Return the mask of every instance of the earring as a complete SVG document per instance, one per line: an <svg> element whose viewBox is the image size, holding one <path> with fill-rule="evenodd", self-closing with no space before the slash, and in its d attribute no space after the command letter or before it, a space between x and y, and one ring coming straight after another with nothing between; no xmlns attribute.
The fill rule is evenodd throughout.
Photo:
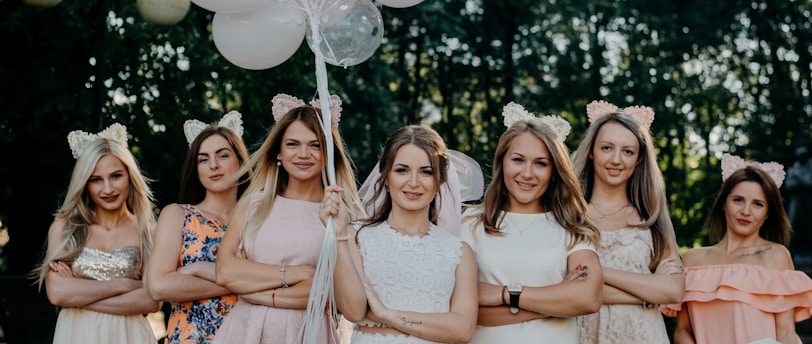
<svg viewBox="0 0 812 344"><path fill-rule="evenodd" d="M277 163L276 161L277 166L281 166L282 165L281 160L281 159L278 155L277 158Z"/></svg>

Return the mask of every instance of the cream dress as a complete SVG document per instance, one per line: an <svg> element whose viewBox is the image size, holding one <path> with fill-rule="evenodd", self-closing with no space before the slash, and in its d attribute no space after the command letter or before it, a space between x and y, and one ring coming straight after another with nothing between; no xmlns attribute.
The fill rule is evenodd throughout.
<svg viewBox="0 0 812 344"><path fill-rule="evenodd" d="M98 312L78 307L66 307L61 310L59 314L54 335L54 344L83 343L156 343L156 339L146 318L141 315L117 315ZM74 276L82 278L105 281L117 278L141 279L142 264L140 251L137 247L125 246L109 252L93 248L85 247L78 257L71 265Z"/></svg>

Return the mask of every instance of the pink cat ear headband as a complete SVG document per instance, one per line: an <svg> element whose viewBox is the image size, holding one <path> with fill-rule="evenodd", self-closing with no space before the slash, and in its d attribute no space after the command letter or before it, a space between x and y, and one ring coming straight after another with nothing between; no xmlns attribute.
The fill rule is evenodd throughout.
<svg viewBox="0 0 812 344"><path fill-rule="evenodd" d="M244 131L241 118L241 113L235 111L231 111L222 117L218 124L218 126L229 128L235 132L238 136L242 137ZM195 138L206 128L210 125L195 119L186 120L183 126L185 137L190 147Z"/></svg>
<svg viewBox="0 0 812 344"><path fill-rule="evenodd" d="M274 120L278 122L287 112L294 108L307 105L305 102L295 97L285 94L277 94L272 100L272 111L274 118ZM331 95L329 100L330 106L331 120L334 127L337 127L340 120L341 107L342 103L340 99L337 95ZM320 104L318 100L310 101L311 105L317 108L321 108Z"/></svg>
<svg viewBox="0 0 812 344"><path fill-rule="evenodd" d="M502 112L503 122L506 127L510 127L514 123L518 121L538 118L541 122L550 127L554 130L559 138L564 141L570 132L571 128L570 124L562 118L554 115L538 117L528 111L521 105L514 102L511 102L504 107Z"/></svg>
<svg viewBox="0 0 812 344"><path fill-rule="evenodd" d="M778 163L774 162L761 163L752 161L747 161L737 156L725 153L722 159L722 177L723 181L730 177L735 171L742 169L748 166L752 166L760 168L768 174L778 187L780 188L786 176L784 169L784 166Z"/></svg>
<svg viewBox="0 0 812 344"><path fill-rule="evenodd" d="M618 112L625 113L634 118L638 121L643 129L648 130L654 119L654 112L650 107L644 106L632 106L621 109L610 103L600 100L602 101L593 101L587 105L586 111L587 113L589 122L592 123L596 120L611 113L616 113Z"/></svg>
<svg viewBox="0 0 812 344"><path fill-rule="evenodd" d="M127 136L126 127L118 123L114 123L97 134L93 134L78 130L74 130L68 134L67 139L74 158L78 159L90 143L99 138L109 139L120 143L127 147Z"/></svg>

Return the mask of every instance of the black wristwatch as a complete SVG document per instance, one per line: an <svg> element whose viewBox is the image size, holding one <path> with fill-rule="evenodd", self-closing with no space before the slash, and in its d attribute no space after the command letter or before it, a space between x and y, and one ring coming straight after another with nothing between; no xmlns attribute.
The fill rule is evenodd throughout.
<svg viewBox="0 0 812 344"><path fill-rule="evenodd" d="M514 314L518 313L519 309L519 301L523 286L520 283L512 282L508 285L510 312Z"/></svg>

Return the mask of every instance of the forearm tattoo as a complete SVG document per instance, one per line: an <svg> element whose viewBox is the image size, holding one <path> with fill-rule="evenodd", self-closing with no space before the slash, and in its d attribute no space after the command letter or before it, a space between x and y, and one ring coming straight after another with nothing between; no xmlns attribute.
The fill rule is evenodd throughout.
<svg viewBox="0 0 812 344"><path fill-rule="evenodd" d="M422 321L412 321L408 320L404 317L403 317L399 320L401 320L403 325L411 326L415 325L419 325L422 324Z"/></svg>

